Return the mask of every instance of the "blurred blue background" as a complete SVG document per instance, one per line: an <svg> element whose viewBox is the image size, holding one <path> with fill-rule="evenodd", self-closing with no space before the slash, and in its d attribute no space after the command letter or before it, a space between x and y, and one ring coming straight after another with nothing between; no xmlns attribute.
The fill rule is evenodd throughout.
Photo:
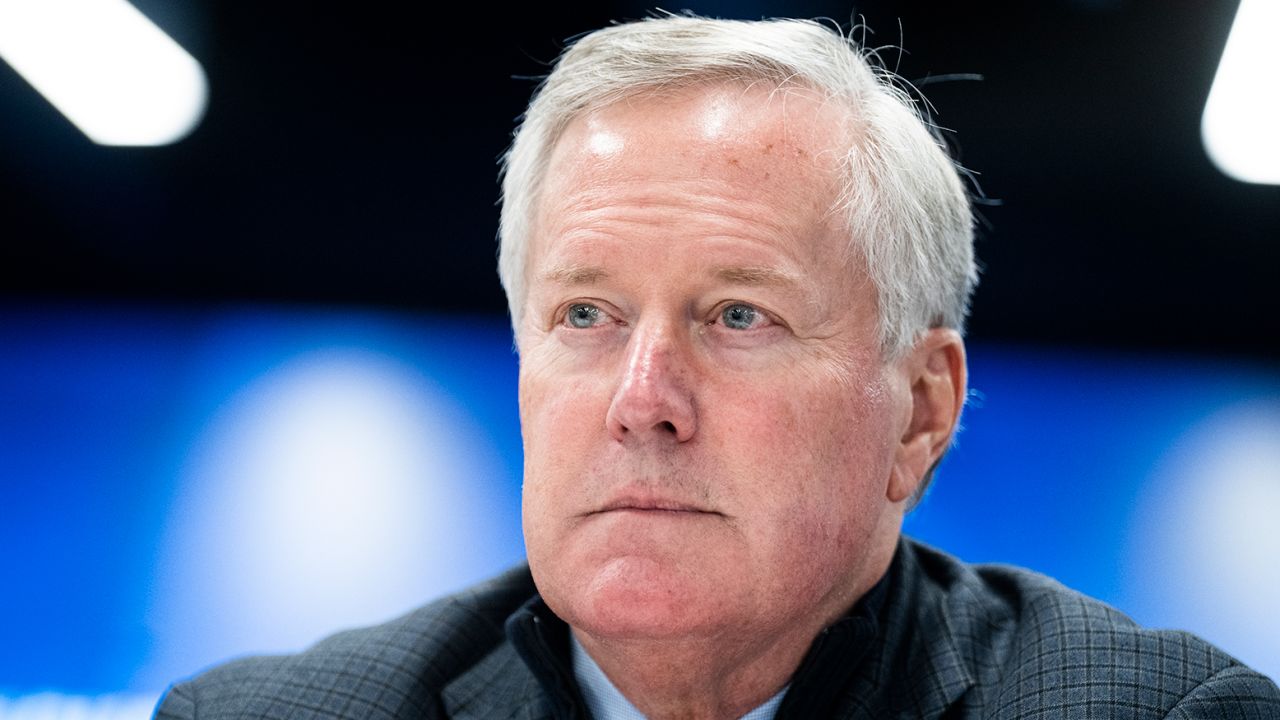
<svg viewBox="0 0 1280 720"><path fill-rule="evenodd" d="M416 7L287 2L260 4L135 0L134 5L191 54L208 74L208 109L190 136L166 147L103 147L88 140L3 61L0 75L0 718L145 718L168 683L238 654L297 650L339 628L382 621L520 561L520 450L515 390L516 362L495 272L496 164L533 84L567 37L649 9L626 1L552 10L530 6L504 11L478 29L472 12L445 8L425 22ZM1280 293L1280 187L1240 183L1223 176L1204 156L1199 120L1237 5L1236 0L1171 4L1154 0L1051 0L1034 3L812 2L694 2L685 7L724 17L798 16L866 21L885 60L928 93L962 162L982 173L978 251L985 269L969 331L973 394L958 441L906 531L969 560L1027 565L1115 605L1143 623L1194 630L1275 678L1280 672Z"/></svg>
<svg viewBox="0 0 1280 720"><path fill-rule="evenodd" d="M148 706L170 681L239 654L297 650L336 629L383 620L519 562L520 441L515 397L516 359L502 318L241 307L195 312L126 307L10 308L0 329L0 535L6 588L0 600L0 690L12 709L34 707L24 696L51 693ZM1280 676L1280 587L1273 559L1280 555L1280 377L1251 363L977 344L970 350L974 393L959 440L926 500L908 520L908 532L968 559L1028 565L1115 605L1146 624L1192 629L1274 676Z"/></svg>

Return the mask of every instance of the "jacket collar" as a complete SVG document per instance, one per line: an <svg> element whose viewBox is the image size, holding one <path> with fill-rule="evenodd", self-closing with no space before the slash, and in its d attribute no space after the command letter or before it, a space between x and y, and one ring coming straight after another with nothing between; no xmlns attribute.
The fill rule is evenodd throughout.
<svg viewBox="0 0 1280 720"><path fill-rule="evenodd" d="M830 715L844 718L937 717L959 700L975 683L971 668L976 660L972 652L966 652L964 638L971 636L971 630L961 618L967 617L950 605L957 598L948 598L948 578L939 577L939 573L953 573L959 565L953 560L932 568L923 563L940 556L905 537L899 543L893 562L877 589L885 594L876 614L878 628L874 639L858 663L858 667L834 701Z"/></svg>

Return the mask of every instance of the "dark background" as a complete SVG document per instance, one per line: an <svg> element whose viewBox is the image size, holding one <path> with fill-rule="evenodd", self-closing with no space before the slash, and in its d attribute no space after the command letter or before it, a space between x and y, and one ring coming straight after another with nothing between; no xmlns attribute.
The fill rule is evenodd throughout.
<svg viewBox="0 0 1280 720"><path fill-rule="evenodd" d="M496 276L497 162L532 88L567 38L617 19L642 17L650 6L602 2L589 9L458 7L438 12L418 3L248 3L134 0L203 64L211 83L208 116L184 142L161 148L111 148L93 145L11 70L0 62L0 307L141 303L200 307L256 301L495 314L506 311ZM977 172L986 195L978 251L985 269L970 329L974 340L1225 355L1274 364L1279 301L1273 276L1280 260L1280 187L1243 184L1213 168L1200 141L1199 120L1237 3L1225 1L1048 0L1034 4L894 2L695 3L685 6L704 14L749 18L779 15L865 20L885 61L925 90L966 166ZM973 73L985 79L936 82L939 76Z"/></svg>

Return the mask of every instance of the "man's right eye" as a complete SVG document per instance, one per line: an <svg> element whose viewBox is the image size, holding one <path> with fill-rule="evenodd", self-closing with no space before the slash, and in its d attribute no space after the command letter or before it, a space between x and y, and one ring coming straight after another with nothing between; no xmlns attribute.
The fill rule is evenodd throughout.
<svg viewBox="0 0 1280 720"><path fill-rule="evenodd" d="M571 328L586 329L597 325L605 315L597 306L585 303L576 303L568 307L566 322Z"/></svg>

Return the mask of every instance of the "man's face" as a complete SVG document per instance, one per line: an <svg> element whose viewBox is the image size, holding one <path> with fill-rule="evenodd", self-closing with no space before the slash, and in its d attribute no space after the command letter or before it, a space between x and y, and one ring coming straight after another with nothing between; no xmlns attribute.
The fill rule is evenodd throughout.
<svg viewBox="0 0 1280 720"><path fill-rule="evenodd" d="M902 517L902 504L886 498L896 450L910 419L911 390L901 371L882 361L877 340L877 299L837 212L840 153L848 138L845 111L803 92L725 84L700 87L672 96L626 100L576 119L555 147L537 214L528 267L529 296L520 329L520 404L525 450L524 523L529 562L539 589L556 614L589 634L619 638L712 637L728 628L778 632L797 623L828 623L873 583L889 561Z"/></svg>

